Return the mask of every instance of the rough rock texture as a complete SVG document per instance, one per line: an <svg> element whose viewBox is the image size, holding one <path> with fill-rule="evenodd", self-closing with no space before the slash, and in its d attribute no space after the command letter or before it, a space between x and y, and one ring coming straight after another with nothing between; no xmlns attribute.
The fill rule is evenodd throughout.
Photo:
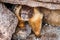
<svg viewBox="0 0 60 40"><path fill-rule="evenodd" d="M31 29L29 25L27 24L25 29L21 29L17 27L16 31L13 35L12 40L19 40L22 39L20 40L26 39L27 39L27 38L31 33Z"/></svg>
<svg viewBox="0 0 60 40"><path fill-rule="evenodd" d="M60 10L56 11L51 11L51 15L50 13L49 16L47 18L47 22L52 25L55 26L60 26Z"/></svg>
<svg viewBox="0 0 60 40"><path fill-rule="evenodd" d="M47 2L56 3L60 3L60 0L38 0L36 1Z"/></svg>
<svg viewBox="0 0 60 40"><path fill-rule="evenodd" d="M18 39L15 40L60 40L60 27L53 26L45 24L42 29L41 33L41 37L37 37L33 34L31 34L25 39L19 39L20 38L19 37L15 37L15 38L19 38Z"/></svg>
<svg viewBox="0 0 60 40"><path fill-rule="evenodd" d="M15 29L17 25L18 21L15 15L4 6L4 4L0 3L0 40L11 40L12 35L15 31Z"/></svg>
<svg viewBox="0 0 60 40"><path fill-rule="evenodd" d="M42 35L41 38L41 40L60 40L60 27L53 26L49 25L44 25L44 27L43 27L41 35Z"/></svg>
<svg viewBox="0 0 60 40"><path fill-rule="evenodd" d="M60 10L51 10L43 8L40 9L40 10L44 15L44 22L54 26L60 26Z"/></svg>
<svg viewBox="0 0 60 40"><path fill-rule="evenodd" d="M26 5L31 7L45 7L46 8L55 10L55 9L60 9L60 1L59 0L53 0L53 2L52 3L50 2L51 0L48 0L49 2L42 2L40 1L39 3L38 1L35 0L33 1L33 0L0 0L0 2L11 3L11 4L21 4L21 5ZM55 2L55 1L58 1L58 2ZM47 1L47 0L45 0L45 1ZM41 0L44 1L44 0ZM55 3L54 3L55 2Z"/></svg>

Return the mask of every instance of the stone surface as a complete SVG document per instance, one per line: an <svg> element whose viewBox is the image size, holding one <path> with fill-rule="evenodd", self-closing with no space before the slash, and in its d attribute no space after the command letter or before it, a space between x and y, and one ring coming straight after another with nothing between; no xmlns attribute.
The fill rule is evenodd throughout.
<svg viewBox="0 0 60 40"><path fill-rule="evenodd" d="M16 36L16 34L14 40L60 40L60 27L48 25L49 24L45 24L42 28L41 35L40 37L37 37L32 33L33 34L29 33L31 34L27 37L25 38L27 39L23 38L25 39L21 39L21 38ZM15 39L16 38L18 39Z"/></svg>
<svg viewBox="0 0 60 40"><path fill-rule="evenodd" d="M31 33L31 29L29 25L27 24L26 23L26 28L24 29L17 28L15 33L13 35L12 40L23 40L27 38Z"/></svg>
<svg viewBox="0 0 60 40"><path fill-rule="evenodd" d="M4 4L0 3L0 40L11 40L12 35L15 31L15 29L17 25L18 21L15 15L4 6Z"/></svg>
<svg viewBox="0 0 60 40"><path fill-rule="evenodd" d="M60 26L60 10L50 10L45 8L41 8L40 10L44 15L44 22L54 26Z"/></svg>
<svg viewBox="0 0 60 40"><path fill-rule="evenodd" d="M50 13L49 16L47 18L47 22L52 25L55 26L60 26L60 10L55 10L57 11L51 11L51 15Z"/></svg>
<svg viewBox="0 0 60 40"><path fill-rule="evenodd" d="M49 0L48 0L49 2L40 2L33 0L35 1L31 0L0 0L0 2L10 3L13 4L17 4L26 5L32 7L42 7L55 10L58 9L60 9L60 1L59 0L58 1L59 2L53 3L58 0L55 0L53 0L52 4L50 1L52 0ZM43 1L45 1L43 0L41 0ZM45 0L46 1L48 1L46 0Z"/></svg>
<svg viewBox="0 0 60 40"><path fill-rule="evenodd" d="M51 3L49 2L54 3L60 3L60 0L36 0L39 1L44 2L48 2Z"/></svg>
<svg viewBox="0 0 60 40"><path fill-rule="evenodd" d="M44 27L42 29L41 36L42 34L41 39L42 40L60 40L60 27L48 25L44 25Z"/></svg>

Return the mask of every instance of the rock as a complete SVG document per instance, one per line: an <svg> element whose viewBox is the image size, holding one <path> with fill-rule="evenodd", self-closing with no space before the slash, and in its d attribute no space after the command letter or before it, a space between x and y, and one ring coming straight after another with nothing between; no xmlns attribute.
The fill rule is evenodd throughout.
<svg viewBox="0 0 60 40"><path fill-rule="evenodd" d="M58 40L58 36L54 33L47 33L41 36L41 40Z"/></svg>
<svg viewBox="0 0 60 40"><path fill-rule="evenodd" d="M56 3L60 3L60 0L38 0L36 1L47 2Z"/></svg>
<svg viewBox="0 0 60 40"><path fill-rule="evenodd" d="M51 25L56 26L60 26L60 10L54 10L56 11L51 11L51 12L47 18L47 22Z"/></svg>
<svg viewBox="0 0 60 40"><path fill-rule="evenodd" d="M37 37L33 34L32 34L28 36L26 40L41 40L41 38L39 37Z"/></svg>
<svg viewBox="0 0 60 40"><path fill-rule="evenodd" d="M41 32L41 40L60 40L60 27L56 27L55 25L55 27L50 25L44 25Z"/></svg>
<svg viewBox="0 0 60 40"><path fill-rule="evenodd" d="M11 40L12 35L15 31L15 29L17 25L18 21L15 15L4 6L4 4L0 3L0 40Z"/></svg>
<svg viewBox="0 0 60 40"><path fill-rule="evenodd" d="M60 40L60 27L56 27L55 25L55 27L47 24L45 25L44 25L41 32L41 36L40 37L36 37L35 35L30 33L30 35L23 39L19 38L22 36L20 35L20 37L19 37L15 35L15 36L14 40ZM25 33L24 31L23 33ZM24 37L22 37L22 38L23 38ZM18 39L15 39L16 38Z"/></svg>
<svg viewBox="0 0 60 40"><path fill-rule="evenodd" d="M24 29L17 28L15 34L14 32L12 40L21 40L19 39L23 40L27 38L31 33L31 29L28 24L26 24L26 28Z"/></svg>
<svg viewBox="0 0 60 40"><path fill-rule="evenodd" d="M28 36L26 40L36 40L36 36L33 34L32 34Z"/></svg>
<svg viewBox="0 0 60 40"><path fill-rule="evenodd" d="M59 5L60 1L58 0L53 0L51 3L51 0L48 0L49 1L47 2L44 1L48 1L46 0L41 0L40 1L39 3L38 0L37 1L35 0L0 0L0 2L8 3L15 4L26 5L32 7L42 7L47 8L53 10L60 9L60 3ZM42 1L44 2L40 2ZM55 3L55 1L56 1L56 2ZM57 3L57 1L58 1L58 2Z"/></svg>
<svg viewBox="0 0 60 40"><path fill-rule="evenodd" d="M60 26L60 10L50 10L45 8L41 8L40 10L44 15L44 22L54 26Z"/></svg>

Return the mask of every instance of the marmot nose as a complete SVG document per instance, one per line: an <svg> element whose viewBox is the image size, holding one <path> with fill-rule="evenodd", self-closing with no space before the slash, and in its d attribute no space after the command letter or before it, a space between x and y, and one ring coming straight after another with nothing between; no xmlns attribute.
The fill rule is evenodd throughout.
<svg viewBox="0 0 60 40"><path fill-rule="evenodd" d="M21 17L23 21L28 21L29 19L28 15L26 14L22 14Z"/></svg>

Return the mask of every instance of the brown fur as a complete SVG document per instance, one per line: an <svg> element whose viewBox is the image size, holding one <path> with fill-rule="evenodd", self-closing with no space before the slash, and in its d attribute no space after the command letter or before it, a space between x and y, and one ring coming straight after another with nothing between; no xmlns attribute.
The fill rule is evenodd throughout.
<svg viewBox="0 0 60 40"><path fill-rule="evenodd" d="M41 14L35 7L34 9L34 14L32 18L29 18L28 23L29 21L29 24L31 27L36 36L40 36L41 29L42 25L42 22L43 14ZM20 15L19 15L21 8L21 6L17 6L19 7L16 7L16 9L15 13L19 21L18 25L21 29L25 28L25 25L23 20L22 20Z"/></svg>
<svg viewBox="0 0 60 40"><path fill-rule="evenodd" d="M18 23L18 27L21 27L19 28L24 29L25 27L24 20L23 22L19 14L22 7L23 6L18 6L18 4L15 8L15 13L17 17L19 22Z"/></svg>
<svg viewBox="0 0 60 40"><path fill-rule="evenodd" d="M34 14L32 18L30 18L29 23L30 24L32 29L36 36L40 36L41 29L42 25L42 20L43 16L35 7L34 9Z"/></svg>

